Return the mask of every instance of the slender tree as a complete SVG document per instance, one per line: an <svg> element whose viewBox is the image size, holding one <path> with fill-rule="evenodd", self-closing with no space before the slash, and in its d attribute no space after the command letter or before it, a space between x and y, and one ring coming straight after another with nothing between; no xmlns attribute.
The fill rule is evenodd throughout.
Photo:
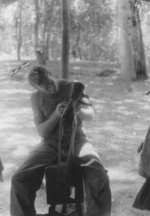
<svg viewBox="0 0 150 216"><path fill-rule="evenodd" d="M50 39L50 33L52 25L54 18L54 10L55 4L58 2L55 0L51 0L51 2L50 7L47 3L45 6L46 6L45 13L45 20L46 18L47 22L45 22L45 30L46 28L45 35L45 57L47 61L49 59L49 55Z"/></svg>
<svg viewBox="0 0 150 216"><path fill-rule="evenodd" d="M139 13L137 5L137 2L134 0L118 0L118 2L119 8L118 8L120 24L121 34L120 47L121 65L122 73L125 78L129 80L138 80L138 79L142 80L147 78L146 67L145 62L145 58L144 45L142 35Z"/></svg>
<svg viewBox="0 0 150 216"><path fill-rule="evenodd" d="M131 2L130 1L130 5L131 11L133 16L131 17L132 31L132 40L134 51L134 68L136 75L136 79L139 80L147 79L148 76L147 75L146 67L145 54L144 48L143 37L141 27L141 25L139 13L139 5L135 0Z"/></svg>
<svg viewBox="0 0 150 216"><path fill-rule="evenodd" d="M62 53L61 57L62 67L62 78L67 79L68 79L69 75L69 44L70 46L69 35L70 26L69 21L70 21L69 16L69 4L68 0L62 0Z"/></svg>
<svg viewBox="0 0 150 216"><path fill-rule="evenodd" d="M34 0L35 10L35 18L34 33L34 43L35 53L37 57L39 64L44 65L46 65L45 55L44 54L44 50L43 45L42 47L40 43L39 45L39 26L40 22L39 11L39 0Z"/></svg>
<svg viewBox="0 0 150 216"><path fill-rule="evenodd" d="M132 37L131 28L129 27L130 23L128 18L131 17L130 11L129 8L130 8L129 1L127 0L118 0L118 10L119 16L118 14L119 19L120 29L120 52L121 68L122 74L124 78L130 81L131 80L136 78L134 71L134 63L133 54Z"/></svg>
<svg viewBox="0 0 150 216"><path fill-rule="evenodd" d="M19 61L21 59L20 52L22 44L22 0L18 0L18 12L15 18L15 25L16 31L17 47L17 57Z"/></svg>

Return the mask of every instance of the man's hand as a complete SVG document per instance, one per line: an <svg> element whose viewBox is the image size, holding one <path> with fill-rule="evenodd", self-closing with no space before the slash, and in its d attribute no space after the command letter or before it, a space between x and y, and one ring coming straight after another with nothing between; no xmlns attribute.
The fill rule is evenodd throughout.
<svg viewBox="0 0 150 216"><path fill-rule="evenodd" d="M75 113L78 114L79 114L79 113L81 109L81 105L78 104L75 109Z"/></svg>
<svg viewBox="0 0 150 216"><path fill-rule="evenodd" d="M63 103L59 103L56 108L55 112L56 112L61 116L65 109L68 104L67 102L61 102Z"/></svg>

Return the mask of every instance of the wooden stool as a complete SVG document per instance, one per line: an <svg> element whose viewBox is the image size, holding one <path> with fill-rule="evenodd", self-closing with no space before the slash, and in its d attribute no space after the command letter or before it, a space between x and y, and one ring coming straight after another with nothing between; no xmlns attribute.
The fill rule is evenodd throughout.
<svg viewBox="0 0 150 216"><path fill-rule="evenodd" d="M83 203L84 199L83 180L83 173L82 169L83 168L78 165L72 165L71 175L69 181L68 179L65 183L59 182L58 183L57 170L58 166L52 165L45 169L46 184L46 188L47 204L50 204L49 211L49 215L65 215L67 212L67 204L71 203L75 203L76 207L75 211L66 215L73 215L82 216L82 214L83 216L81 203ZM57 204L61 204L63 205L61 213L56 212L55 208ZM71 193L71 189L73 189L74 194Z"/></svg>

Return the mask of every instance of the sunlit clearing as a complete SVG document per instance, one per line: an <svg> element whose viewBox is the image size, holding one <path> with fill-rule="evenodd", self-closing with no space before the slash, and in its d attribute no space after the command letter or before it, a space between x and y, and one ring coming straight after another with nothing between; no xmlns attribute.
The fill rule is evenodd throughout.
<svg viewBox="0 0 150 216"><path fill-rule="evenodd" d="M4 177L4 181L1 183L3 187L3 192L4 190L6 194L6 191L10 191L10 181L6 181ZM1 213L0 216L2 216ZM4 214L3 216L5 216Z"/></svg>
<svg viewBox="0 0 150 216"><path fill-rule="evenodd" d="M16 125L9 123L3 123L1 124L0 125L0 129L14 128L16 128Z"/></svg>
<svg viewBox="0 0 150 216"><path fill-rule="evenodd" d="M135 180L136 176L137 178L137 173L134 173L129 170L125 169L121 165L116 168L112 167L113 168L109 168L108 172L109 172L110 179L114 181L115 180L119 181L128 180L130 181Z"/></svg>
<svg viewBox="0 0 150 216"><path fill-rule="evenodd" d="M23 156L26 156L29 152L28 148L24 146L20 146L22 145L18 146L17 147L16 149L12 151L11 155L16 156L21 156L19 155Z"/></svg>
<svg viewBox="0 0 150 216"><path fill-rule="evenodd" d="M5 163L5 168L3 172L4 179L6 177L4 176L10 175L10 172L15 169L17 169L17 167L16 163L12 163L14 162L10 163Z"/></svg>
<svg viewBox="0 0 150 216"><path fill-rule="evenodd" d="M18 88L20 89L10 89L0 90L0 93L6 95L4 94L9 94L22 93L27 94L31 93L31 91L26 89L22 89Z"/></svg>

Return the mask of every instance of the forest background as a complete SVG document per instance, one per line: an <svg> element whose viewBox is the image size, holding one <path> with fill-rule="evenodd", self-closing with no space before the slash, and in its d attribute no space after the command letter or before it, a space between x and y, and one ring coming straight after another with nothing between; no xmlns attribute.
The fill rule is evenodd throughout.
<svg viewBox="0 0 150 216"><path fill-rule="evenodd" d="M110 177L110 181L112 192L112 216L136 216L149 215L148 211L139 211L132 208L132 204L137 193L143 183L144 179L139 176L137 172L139 157L136 151L139 145L144 139L149 123L149 104L150 100L146 93L150 88L149 74L150 54L150 39L149 35L150 27L150 2L146 1L126 0L127 1L107 0L69 0L69 36L70 40L69 49L69 79L82 81L85 85L96 114L94 120L90 125L86 124L85 126L90 140L98 150ZM3 3L0 8L0 66L1 80L0 93L1 101L0 106L1 132L0 136L1 138L0 153L4 162L5 167L4 176L4 182L0 185L1 189L0 200L0 215L9 215L9 203L10 183L11 177L19 165L40 140L36 132L34 127L29 97L32 90L27 81L26 76L31 67L36 64L44 64L52 73L56 77L62 76L61 69L62 61L62 1L58 0L49 0L45 1L39 0L20 0L11 4L10 1L0 1ZM47 210L45 191L41 189L37 194L36 207L41 214ZM22 68L12 76L8 76L18 68L22 63L29 63L26 67Z"/></svg>

